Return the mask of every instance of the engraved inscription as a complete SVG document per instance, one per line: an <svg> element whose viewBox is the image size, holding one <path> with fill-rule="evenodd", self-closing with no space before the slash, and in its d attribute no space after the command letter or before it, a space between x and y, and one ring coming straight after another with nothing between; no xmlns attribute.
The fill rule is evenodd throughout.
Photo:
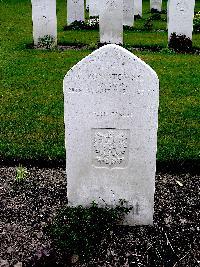
<svg viewBox="0 0 200 267"><path fill-rule="evenodd" d="M92 129L92 138L93 160L93 164L97 167L118 168L122 167L123 168L127 165L128 159L129 136L129 130L115 129Z"/></svg>
<svg viewBox="0 0 200 267"><path fill-rule="evenodd" d="M126 118L130 118L134 116L134 114L130 112L131 113L126 112L128 113L118 111L106 112L107 111L95 112L94 110L93 114L98 118L101 118L110 116L121 117Z"/></svg>
<svg viewBox="0 0 200 267"><path fill-rule="evenodd" d="M134 83L134 87L136 88L138 94L143 94L143 89L141 93L141 79L142 79L141 75L134 74L120 73L106 73L104 74L104 78L102 78L102 74L98 73L89 73L87 74L89 82L91 79L94 83L95 81L95 86L91 86L91 81L88 85L87 81L84 82L84 87L80 86L75 87L73 81L72 83L68 82L68 89L70 93L79 93L83 92L91 94L117 93L124 94L125 94L129 92L129 85L133 83ZM77 80L80 77L76 77Z"/></svg>
<svg viewBox="0 0 200 267"><path fill-rule="evenodd" d="M137 201L136 206L136 215L139 215L139 203Z"/></svg>
<svg viewBox="0 0 200 267"><path fill-rule="evenodd" d="M181 1L177 3L177 7L176 7L179 13L180 12L182 13L187 12L188 8L187 4L186 4L185 0L179 0Z"/></svg>

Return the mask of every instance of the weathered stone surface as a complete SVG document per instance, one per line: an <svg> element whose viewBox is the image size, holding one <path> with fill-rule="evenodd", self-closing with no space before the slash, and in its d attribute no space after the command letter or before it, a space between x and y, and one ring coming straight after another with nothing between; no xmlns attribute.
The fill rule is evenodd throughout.
<svg viewBox="0 0 200 267"><path fill-rule="evenodd" d="M100 42L103 43L107 43L122 44L123 42L123 0L102 0L102 6L100 14L99 22L100 32Z"/></svg>
<svg viewBox="0 0 200 267"><path fill-rule="evenodd" d="M0 267L9 267L10 266L8 261L6 260L2 260L4 259L0 258Z"/></svg>
<svg viewBox="0 0 200 267"><path fill-rule="evenodd" d="M89 0L89 15L92 16L99 16L102 3L103 0Z"/></svg>
<svg viewBox="0 0 200 267"><path fill-rule="evenodd" d="M193 23L194 13L195 0L170 0L168 4L168 13L169 11L168 18L168 38L170 41L170 37L172 33L176 33L176 35L184 35L192 40Z"/></svg>
<svg viewBox="0 0 200 267"><path fill-rule="evenodd" d="M150 9L152 9L156 10L160 12L162 9L162 0L150 0Z"/></svg>
<svg viewBox="0 0 200 267"><path fill-rule="evenodd" d="M123 0L123 25L132 26L133 26L134 22L134 0Z"/></svg>
<svg viewBox="0 0 200 267"><path fill-rule="evenodd" d="M85 19L85 13L84 0L68 0L67 3L67 23L69 26L72 22L77 21L84 21Z"/></svg>
<svg viewBox="0 0 200 267"><path fill-rule="evenodd" d="M57 27L56 6L56 0L31 0L32 6L32 13L33 29L33 33L34 45L38 45L40 38L44 38L46 36L51 36L54 41L55 46L57 42Z"/></svg>
<svg viewBox="0 0 200 267"><path fill-rule="evenodd" d="M136 15L140 15L138 16L142 17L142 0L134 0L134 14Z"/></svg>
<svg viewBox="0 0 200 267"><path fill-rule="evenodd" d="M157 75L148 65L128 51L118 45L106 45L85 58L71 69L64 78L65 133L68 194L69 205L80 205L87 206L94 200L103 206L103 200L110 205L115 205L119 199L126 199L128 203L133 205L134 209L126 218L125 224L133 225L138 224L153 224L153 211L154 201L157 136L159 89L159 81Z"/></svg>

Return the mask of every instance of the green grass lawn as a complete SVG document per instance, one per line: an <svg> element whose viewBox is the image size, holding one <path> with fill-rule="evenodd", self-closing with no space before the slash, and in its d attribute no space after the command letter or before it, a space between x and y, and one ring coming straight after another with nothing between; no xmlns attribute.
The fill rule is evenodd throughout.
<svg viewBox="0 0 200 267"><path fill-rule="evenodd" d="M0 5L0 20L1 28L0 37L1 45L0 49L1 55L1 79L0 100L1 104L0 115L0 159L10 158L33 159L41 158L48 159L65 159L64 136L63 90L62 83L64 76L71 67L91 52L88 48L84 50L50 51L34 50L26 47L32 43L32 31L31 8L30 0L1 0ZM160 98L158 144L157 160L192 160L199 159L200 143L199 123L200 119L200 56L196 54L179 54L171 53L165 48L159 52L138 51L133 52L151 66L158 74L160 81ZM146 19L150 16L149 9L149 1L144 1L143 13L144 17L135 22L135 31L124 31L124 46L153 46L157 45L163 48L167 47L167 31L154 31L159 29L166 30L166 15L162 14L162 21L154 21L152 31L137 31L143 29ZM66 7L65 0L57 0L58 32L58 43L67 43L97 44L99 40L98 30L90 30L63 31L63 27L66 23ZM193 46L200 48L200 34L193 34ZM195 10L200 10L199 0ZM164 10L166 7L166 1L164 1Z"/></svg>

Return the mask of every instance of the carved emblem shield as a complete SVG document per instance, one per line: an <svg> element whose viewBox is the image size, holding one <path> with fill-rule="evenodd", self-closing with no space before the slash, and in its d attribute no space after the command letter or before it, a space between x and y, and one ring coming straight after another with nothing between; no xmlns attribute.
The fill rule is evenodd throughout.
<svg viewBox="0 0 200 267"><path fill-rule="evenodd" d="M92 130L93 134L93 142L92 146L93 152L93 162L95 166L100 167L114 168L121 167L125 167L127 163L128 157L129 135L129 130L113 129L94 129Z"/></svg>

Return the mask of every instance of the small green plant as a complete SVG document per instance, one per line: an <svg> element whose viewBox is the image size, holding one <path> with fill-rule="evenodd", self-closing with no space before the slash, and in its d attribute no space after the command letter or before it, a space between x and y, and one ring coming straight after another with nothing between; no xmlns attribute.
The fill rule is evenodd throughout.
<svg viewBox="0 0 200 267"><path fill-rule="evenodd" d="M148 31L153 29L153 22L151 18L151 17L147 19L146 18L144 25L144 30L147 30Z"/></svg>
<svg viewBox="0 0 200 267"><path fill-rule="evenodd" d="M161 51L159 52L166 54L175 54L175 51L171 49L170 49L168 47L161 49Z"/></svg>
<svg viewBox="0 0 200 267"><path fill-rule="evenodd" d="M170 40L168 46L171 50L172 49L177 52L190 52L192 49L192 40L189 38L185 36L187 35L177 35L176 33L172 33L170 37Z"/></svg>
<svg viewBox="0 0 200 267"><path fill-rule="evenodd" d="M86 22L82 21L75 21L73 22L69 25L65 25L63 29L65 30L63 31L70 30L87 30L98 29L99 27L99 18L97 17L90 17Z"/></svg>
<svg viewBox="0 0 200 267"><path fill-rule="evenodd" d="M44 37L40 38L39 39L38 44L38 48L48 49L52 49L55 45L55 38L53 36L49 35L45 35Z"/></svg>
<svg viewBox="0 0 200 267"><path fill-rule="evenodd" d="M91 43L88 45L88 49L93 51L94 50L98 48L98 45L95 43Z"/></svg>
<svg viewBox="0 0 200 267"><path fill-rule="evenodd" d="M65 25L64 27L64 31L69 30L81 30L85 29L86 25L84 21L77 21L77 20L73 22L68 25Z"/></svg>
<svg viewBox="0 0 200 267"><path fill-rule="evenodd" d="M151 19L154 20L161 20L161 15L158 11L157 13L153 13L151 16Z"/></svg>
<svg viewBox="0 0 200 267"><path fill-rule="evenodd" d="M152 8L151 11L152 14L161 14L161 11L159 11L156 9Z"/></svg>
<svg viewBox="0 0 200 267"><path fill-rule="evenodd" d="M136 29L132 26L125 25L124 24L123 29L129 31L134 31Z"/></svg>
<svg viewBox="0 0 200 267"><path fill-rule="evenodd" d="M99 248L102 244L102 240L109 238L111 232L116 224L122 221L125 215L129 213L132 209L132 206L128 207L126 200L119 200L119 204L117 204L114 208L107 205L100 207L93 201L90 206L84 209L81 205L76 207L67 207L59 213L54 222L47 228L47 232L53 240L56 247L57 248L62 251L66 254L67 253L70 259L74 255L78 255L79 259L85 261L89 260L90 257L95 255L95 251L99 253Z"/></svg>
<svg viewBox="0 0 200 267"><path fill-rule="evenodd" d="M90 17L88 21L87 20L87 25L92 29L98 29L99 27L99 18L97 17Z"/></svg>
<svg viewBox="0 0 200 267"><path fill-rule="evenodd" d="M199 12L195 14L193 22L193 26L194 32L199 33L200 33L200 10Z"/></svg>
<svg viewBox="0 0 200 267"><path fill-rule="evenodd" d="M16 179L14 179L18 182L20 182L24 180L27 176L28 172L26 168L21 165L19 165L16 169Z"/></svg>
<svg viewBox="0 0 200 267"><path fill-rule="evenodd" d="M167 9L162 9L160 13L163 14L167 14Z"/></svg>

